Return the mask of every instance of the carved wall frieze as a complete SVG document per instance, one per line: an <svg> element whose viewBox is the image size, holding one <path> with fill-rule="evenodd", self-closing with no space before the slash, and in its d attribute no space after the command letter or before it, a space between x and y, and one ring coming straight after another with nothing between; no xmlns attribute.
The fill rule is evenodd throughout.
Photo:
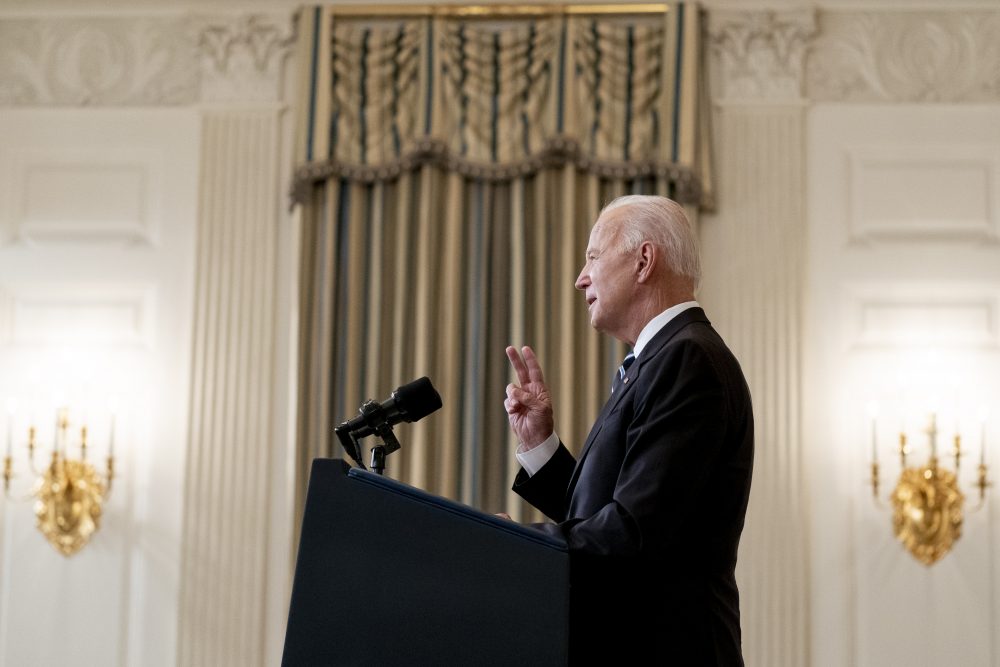
<svg viewBox="0 0 1000 667"><path fill-rule="evenodd" d="M170 106L209 102L256 102L280 100L281 68L293 40L293 24L290 14L217 17L108 17L0 19L0 106Z"/></svg>
<svg viewBox="0 0 1000 667"><path fill-rule="evenodd" d="M927 12L825 13L820 16L821 35L812 46L807 69L807 91L810 99L820 101L885 102L1000 102L1000 11Z"/></svg>
<svg viewBox="0 0 1000 667"><path fill-rule="evenodd" d="M813 10L765 11L721 11L709 12L708 32L713 55L715 99L722 102L754 101L779 103L800 100L803 96L804 58L807 44L817 28Z"/></svg>
<svg viewBox="0 0 1000 667"><path fill-rule="evenodd" d="M0 22L0 106L119 106L188 104L196 99L198 78L197 63L191 56L193 48L184 22L176 19L159 20L142 18L88 18L84 19L7 19Z"/></svg>

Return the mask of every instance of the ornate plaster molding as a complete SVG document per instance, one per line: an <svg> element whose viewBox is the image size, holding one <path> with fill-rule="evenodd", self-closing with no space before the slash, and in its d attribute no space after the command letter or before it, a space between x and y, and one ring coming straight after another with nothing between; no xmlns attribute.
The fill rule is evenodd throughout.
<svg viewBox="0 0 1000 667"><path fill-rule="evenodd" d="M293 24L289 15L259 15L203 20L199 29L197 43L201 69L201 100L208 102L243 101L258 102L271 102L281 98L281 70L285 56L290 52L294 38Z"/></svg>
<svg viewBox="0 0 1000 667"><path fill-rule="evenodd" d="M840 13L823 13L820 18L821 34L813 46L807 69L807 89L810 99L820 101L883 102L1000 102L1000 11Z"/></svg>
<svg viewBox="0 0 1000 667"><path fill-rule="evenodd" d="M282 63L293 41L293 24L291 14L212 17L107 17L0 19L0 106L171 106L210 102L259 102L280 100Z"/></svg>
<svg viewBox="0 0 1000 667"><path fill-rule="evenodd" d="M714 61L716 90L715 99L722 103L757 102L779 103L798 102L803 98L804 63L807 44L817 28L813 10L766 11L731 11L721 10L709 12L708 30Z"/></svg>
<svg viewBox="0 0 1000 667"><path fill-rule="evenodd" d="M197 64L191 56L193 49L185 23L179 19L119 18L58 19L7 19L0 21L0 106L119 106L188 104L196 100L197 93Z"/></svg>

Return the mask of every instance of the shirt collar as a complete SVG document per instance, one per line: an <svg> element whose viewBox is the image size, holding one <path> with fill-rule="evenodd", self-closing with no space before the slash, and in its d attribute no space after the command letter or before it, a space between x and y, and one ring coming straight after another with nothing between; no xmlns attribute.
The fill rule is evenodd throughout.
<svg viewBox="0 0 1000 667"><path fill-rule="evenodd" d="M691 308L699 307L698 302L693 300L674 305L653 318L644 327L637 338L633 350L634 355L638 358L642 350L651 339L669 322L680 313Z"/></svg>

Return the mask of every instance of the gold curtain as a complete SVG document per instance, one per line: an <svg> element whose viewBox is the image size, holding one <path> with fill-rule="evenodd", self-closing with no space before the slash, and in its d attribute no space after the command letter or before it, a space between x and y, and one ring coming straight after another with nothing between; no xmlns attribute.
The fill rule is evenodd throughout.
<svg viewBox="0 0 1000 667"><path fill-rule="evenodd" d="M524 17L508 13L485 19L418 10L371 17L329 7L306 8L300 15L300 54L304 67L295 192L303 212L297 469L301 503L312 458L343 455L332 427L355 414L364 399L382 400L394 388L419 376L429 376L442 397L444 408L421 421L395 427L402 449L388 458L386 475L491 512L505 510L517 518L535 516L508 491L517 465L502 400L510 375L504 347L531 343L538 353L553 391L559 436L573 449L581 444L608 391L611 374L625 352L620 344L591 330L581 295L573 287L593 221L602 206L615 196L636 192L665 194L696 208L710 200L705 125L699 122L698 8L679 3L625 16L563 13Z"/></svg>

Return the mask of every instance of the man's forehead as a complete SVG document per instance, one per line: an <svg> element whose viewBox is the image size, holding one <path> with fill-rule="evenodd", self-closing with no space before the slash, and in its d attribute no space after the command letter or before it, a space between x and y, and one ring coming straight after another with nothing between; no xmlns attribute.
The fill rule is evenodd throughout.
<svg viewBox="0 0 1000 667"><path fill-rule="evenodd" d="M620 210L616 209L599 217L592 228L589 242L589 246L595 249L604 245L614 238L619 221L618 216Z"/></svg>
<svg viewBox="0 0 1000 667"><path fill-rule="evenodd" d="M598 223L592 228L588 242L587 249L588 252L599 250L601 247L603 242L601 224Z"/></svg>

